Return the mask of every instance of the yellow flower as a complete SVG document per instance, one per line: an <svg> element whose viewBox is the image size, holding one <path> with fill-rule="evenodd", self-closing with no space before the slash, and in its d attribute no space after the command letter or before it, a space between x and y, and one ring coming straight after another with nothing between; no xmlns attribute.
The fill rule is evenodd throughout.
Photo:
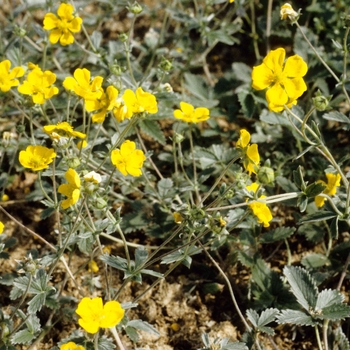
<svg viewBox="0 0 350 350"><path fill-rule="evenodd" d="M84 297L79 303L76 312L81 318L78 320L80 326L87 332L91 334L94 334L98 332L99 328L111 328L116 326L123 319L124 315L124 310L121 306L119 302L115 301L108 301L104 306L101 297L92 298Z"/></svg>
<svg viewBox="0 0 350 350"><path fill-rule="evenodd" d="M98 111L98 113L92 115L92 122L97 123L103 123L108 112L120 107L121 102L117 101L118 94L118 90L112 86L108 86L105 93L104 91L100 98L91 100L85 100L85 107L88 112L94 111Z"/></svg>
<svg viewBox="0 0 350 350"><path fill-rule="evenodd" d="M273 218L270 210L266 204L261 202L257 202L249 204L249 206L253 213L258 219L258 223L260 223L264 225L264 227L269 227L270 225L269 223L272 219ZM260 186L256 183L252 183L252 185L246 187L247 190L256 193L256 192L259 187ZM266 197L266 196L260 196L259 199L267 198Z"/></svg>
<svg viewBox="0 0 350 350"><path fill-rule="evenodd" d="M141 87L138 87L135 94L131 89L126 89L122 97L124 101L128 111L133 114L147 112L151 114L154 114L158 112L156 97L152 93L144 92Z"/></svg>
<svg viewBox="0 0 350 350"><path fill-rule="evenodd" d="M46 147L40 145L36 146L29 145L26 150L22 150L19 154L19 161L22 166L26 168L29 168L35 171L46 169L50 163L52 163L54 158L56 157L56 152L55 154L54 149L50 149Z"/></svg>
<svg viewBox="0 0 350 350"><path fill-rule="evenodd" d="M66 343L62 345L61 344L60 350L86 350L83 346L75 344L74 342L68 342L70 343Z"/></svg>
<svg viewBox="0 0 350 350"><path fill-rule="evenodd" d="M61 184L58 188L58 192L68 197L68 198L62 201L61 206L63 209L67 209L69 207L73 205L79 200L80 194L80 190L81 182L78 174L74 169L70 168L69 168L67 172L65 173L65 177L68 182L68 184Z"/></svg>
<svg viewBox="0 0 350 350"><path fill-rule="evenodd" d="M56 75L50 71L43 72L40 68L36 68L28 73L26 80L18 87L18 91L22 94L27 95L31 95L34 103L39 104L44 104L45 101L58 93L59 91L57 87L53 87L52 84L54 84L56 80Z"/></svg>
<svg viewBox="0 0 350 350"><path fill-rule="evenodd" d="M55 138L66 137L64 138L77 137L83 139L86 137L86 134L80 132L74 131L72 126L67 122L62 122L55 125L48 125L43 127L43 131L52 136Z"/></svg>
<svg viewBox="0 0 350 350"><path fill-rule="evenodd" d="M93 182L91 183L97 184L101 182L102 180L101 175L95 172L96 171L92 171L84 175L84 180L88 182Z"/></svg>
<svg viewBox="0 0 350 350"><path fill-rule="evenodd" d="M97 261L92 260L90 262L89 260L88 267L88 272L93 272L95 273L99 271L99 268L96 262Z"/></svg>
<svg viewBox="0 0 350 350"><path fill-rule="evenodd" d="M295 11L289 3L286 3L282 6L281 7L280 12L281 20L289 20L292 22L294 22L299 19L299 13Z"/></svg>
<svg viewBox="0 0 350 350"><path fill-rule="evenodd" d="M323 193L327 195L332 196L336 194L337 187L339 187L341 178L340 174L336 174L328 173L326 175L327 179L327 183L321 180L320 180L316 182L321 183L328 187L321 193ZM324 205L326 198L321 196L316 196L315 199L315 203L317 207L321 207Z"/></svg>
<svg viewBox="0 0 350 350"><path fill-rule="evenodd" d="M111 158L112 164L116 166L116 168L125 176L130 175L136 177L142 175L141 169L146 158L142 150L137 150L136 145L133 141L128 140L124 141L119 150L113 150L111 154Z"/></svg>
<svg viewBox="0 0 350 350"><path fill-rule="evenodd" d="M23 76L25 72L23 68L21 67L15 67L11 70L10 71L11 63L9 60L5 60L1 62L0 63L0 90L3 92L7 92L12 88L10 87L19 86L19 81L15 78L18 78Z"/></svg>
<svg viewBox="0 0 350 350"><path fill-rule="evenodd" d="M9 196L7 194L3 194L2 199L1 197L1 201L5 202L8 201L9 201Z"/></svg>
<svg viewBox="0 0 350 350"><path fill-rule="evenodd" d="M82 149L87 147L87 142L86 140L82 140L82 141L77 142L77 147L78 149Z"/></svg>
<svg viewBox="0 0 350 350"><path fill-rule="evenodd" d="M0 234L2 234L4 230L4 225L0 220Z"/></svg>
<svg viewBox="0 0 350 350"><path fill-rule="evenodd" d="M254 89L261 90L267 89L266 97L270 111L281 112L286 104L289 108L298 101L296 101L307 89L306 85L303 79L308 69L307 65L301 57L297 55L291 56L285 61L285 51L282 47L271 51L264 59L261 65L253 67L252 76L252 86Z"/></svg>
<svg viewBox="0 0 350 350"><path fill-rule="evenodd" d="M51 44L55 44L59 41L62 46L71 45L74 41L74 37L72 33L78 33L81 29L82 19L73 15L74 10L73 6L69 4L61 3L57 11L58 17L52 13L47 13L44 18L43 25L43 29L50 31L49 38Z"/></svg>
<svg viewBox="0 0 350 350"><path fill-rule="evenodd" d="M123 104L120 104L118 108L113 109L113 113L118 122L122 122L125 118L129 119L132 117L132 113L128 110L127 106Z"/></svg>
<svg viewBox="0 0 350 350"><path fill-rule="evenodd" d="M250 134L247 130L243 129L241 130L240 131L240 137L236 144L236 147L241 149L243 154L243 164L250 176L252 172L253 173L257 174L257 171L256 171L259 166L260 160L260 156L258 150L258 146L259 145L255 144L250 145L249 143L251 138Z"/></svg>
<svg viewBox="0 0 350 350"><path fill-rule="evenodd" d="M230 3L233 3L235 1L233 0L229 0Z"/></svg>
<svg viewBox="0 0 350 350"><path fill-rule="evenodd" d="M183 218L182 216L179 212L175 212L174 211L173 216L175 223L180 224L183 222Z"/></svg>
<svg viewBox="0 0 350 350"><path fill-rule="evenodd" d="M63 85L67 90L72 91L77 95L81 97L85 100L92 100L100 98L103 94L103 90L101 86L103 81L103 77L97 75L91 82L91 72L85 68L81 69L79 68L74 71L73 77L66 77L64 81L63 80Z"/></svg>
<svg viewBox="0 0 350 350"><path fill-rule="evenodd" d="M182 120L189 123L196 123L204 121L210 118L210 114L209 109L202 107L197 108L195 109L192 105L185 102L180 102L180 106L181 110L177 108L174 112L174 117Z"/></svg>

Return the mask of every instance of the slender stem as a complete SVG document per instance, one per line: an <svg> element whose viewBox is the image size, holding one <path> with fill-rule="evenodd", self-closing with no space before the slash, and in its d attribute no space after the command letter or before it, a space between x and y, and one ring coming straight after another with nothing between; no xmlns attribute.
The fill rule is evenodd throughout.
<svg viewBox="0 0 350 350"><path fill-rule="evenodd" d="M273 0L268 0L267 12L266 25L266 48L267 54L270 50L270 42L271 28L272 10Z"/></svg>
<svg viewBox="0 0 350 350"><path fill-rule="evenodd" d="M256 60L259 61L261 57L259 51L257 40L258 36L256 30L256 26L255 22L256 18L255 13L255 6L254 1L250 1L251 19L251 34L253 39L253 43Z"/></svg>
<svg viewBox="0 0 350 350"><path fill-rule="evenodd" d="M194 186L195 191L197 199L197 203L201 203L201 197L198 188L197 173L196 164L194 156L194 148L193 141L192 128L192 124L190 124L189 127L189 137L191 154L193 170Z"/></svg>
<svg viewBox="0 0 350 350"><path fill-rule="evenodd" d="M99 338L99 332L97 332L94 336L94 350L99 350L98 342Z"/></svg>
<svg viewBox="0 0 350 350"><path fill-rule="evenodd" d="M284 239L285 245L286 245L288 260L287 264L289 267L292 263L292 256L289 244L287 239Z"/></svg>
<svg viewBox="0 0 350 350"><path fill-rule="evenodd" d="M38 172L38 177L39 185L43 194L47 200L48 200L51 205L57 204L52 200L53 199L49 197L43 186L41 176L41 171Z"/></svg>
<svg viewBox="0 0 350 350"><path fill-rule="evenodd" d="M122 341L121 343L121 340L117 331L113 326L111 329L110 327L110 330L120 350L125 350L125 346L124 348Z"/></svg>
<svg viewBox="0 0 350 350"><path fill-rule="evenodd" d="M302 35L304 39L308 44L318 58L325 67L331 74L337 82L338 83L340 83L340 79L338 77L328 65L323 59L320 54L319 54L315 48L311 43L303 31L301 27L298 22L295 22Z"/></svg>
<svg viewBox="0 0 350 350"><path fill-rule="evenodd" d="M324 350L322 346L321 340L319 332L318 327L319 326L315 325L315 332L318 346L319 350Z"/></svg>
<svg viewBox="0 0 350 350"><path fill-rule="evenodd" d="M251 332L252 330L242 313L237 302L233 291L232 286L228 278L225 273L218 264L215 260L208 252L205 248L204 250L203 244L199 241L199 243L203 248L204 252L214 265L224 279L228 287L233 303L238 314L246 328L248 332Z"/></svg>
<svg viewBox="0 0 350 350"><path fill-rule="evenodd" d="M328 329L329 319L325 319L323 323L323 338L324 346L325 350L328 350Z"/></svg>
<svg viewBox="0 0 350 350"><path fill-rule="evenodd" d="M343 62L343 74L342 78L343 82L342 87L343 92L347 98L348 102L349 103L350 103L350 99L348 93L346 89L345 83L347 78L347 57L348 53L347 44L347 39L350 31L350 27L347 27L346 30L343 41L343 49L344 53Z"/></svg>
<svg viewBox="0 0 350 350"><path fill-rule="evenodd" d="M348 255L343 269L337 286L337 290L340 291L342 284L346 276L347 270L350 263L350 251Z"/></svg>

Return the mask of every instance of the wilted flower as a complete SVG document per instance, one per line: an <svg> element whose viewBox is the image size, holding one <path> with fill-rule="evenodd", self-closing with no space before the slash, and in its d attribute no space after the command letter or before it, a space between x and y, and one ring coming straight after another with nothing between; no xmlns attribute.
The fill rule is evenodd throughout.
<svg viewBox="0 0 350 350"><path fill-rule="evenodd" d="M181 214L179 212L175 212L174 211L173 216L175 223L179 224L183 222L183 218Z"/></svg>
<svg viewBox="0 0 350 350"><path fill-rule="evenodd" d="M202 107L197 108L195 109L191 104L184 102L180 102L180 106L181 110L177 108L174 112L174 117L182 120L189 123L198 123L206 120L210 118L210 114L209 109Z"/></svg>
<svg viewBox="0 0 350 350"><path fill-rule="evenodd" d="M251 173L257 173L257 169L259 166L260 160L260 156L258 150L258 146L259 145L255 144L250 145L249 143L251 138L250 134L247 130L243 129L241 130L240 131L240 137L236 144L237 148L241 149L242 153L243 161L244 168L248 171L249 175L251 175Z"/></svg>
<svg viewBox="0 0 350 350"><path fill-rule="evenodd" d="M68 197L68 198L62 201L61 206L63 209L67 209L69 207L73 205L79 200L80 194L80 190L81 182L78 174L74 169L70 168L69 168L67 172L65 173L65 177L68 182L68 184L61 184L58 188L58 192Z"/></svg>
<svg viewBox="0 0 350 350"><path fill-rule="evenodd" d="M84 180L88 182L93 182L91 183L97 184L101 182L102 180L101 175L95 172L96 171L92 171L84 175Z"/></svg>
<svg viewBox="0 0 350 350"><path fill-rule="evenodd" d="M74 72L73 77L66 77L63 82L63 85L67 90L72 91L77 95L81 97L85 100L94 100L99 98L103 95L103 90L101 86L103 81L103 77L97 75L91 82L91 75L90 71L85 68L81 69L82 68L77 68Z"/></svg>
<svg viewBox="0 0 350 350"><path fill-rule="evenodd" d="M12 88L10 87L18 86L20 82L16 79L23 76L25 72L23 68L21 67L15 67L11 70L10 71L11 66L11 62L9 60L5 60L1 62L0 63L0 90L3 92L7 92Z"/></svg>
<svg viewBox="0 0 350 350"><path fill-rule="evenodd" d="M68 138L73 137L77 137L83 139L86 137L86 134L80 132L74 131L73 127L67 122L62 122L55 125L48 125L43 127L43 131L45 132L54 138L58 138L63 137Z"/></svg>
<svg viewBox="0 0 350 350"><path fill-rule="evenodd" d="M266 204L261 202L256 202L249 204L249 206L253 213L258 219L258 223L262 223L265 227L269 227L270 225L269 223L272 219L273 218L270 210ZM259 186L257 183L253 183L249 186L246 186L246 189L255 193L258 190ZM266 197L266 196L260 196L259 199L267 198Z"/></svg>
<svg viewBox="0 0 350 350"><path fill-rule="evenodd" d="M78 320L79 324L85 331L89 333L94 334L98 332L99 328L111 328L116 326L123 319L124 315L124 310L121 306L119 302L115 301L109 301L104 305L101 297L92 298L84 297L79 303L76 312L81 318Z"/></svg>
<svg viewBox="0 0 350 350"><path fill-rule="evenodd" d="M327 195L332 196L336 194L337 187L339 187L341 178L340 174L327 173L326 175L327 179L327 183L326 184L323 180L319 180L316 182L324 184L326 187L322 193L323 193ZM325 204L326 198L321 196L316 196L315 199L315 203L317 207L321 207Z"/></svg>
<svg viewBox="0 0 350 350"><path fill-rule="evenodd" d="M261 65L253 67L252 76L252 86L254 89L261 90L267 89L266 94L266 98L268 103L268 107L271 111L278 112L283 111L285 105L287 105L290 109L292 105L297 103L297 100L307 89L306 85L303 79L308 69L307 65L301 57L297 55L291 56L285 62L285 51L282 47L271 51L263 60Z"/></svg>
<svg viewBox="0 0 350 350"><path fill-rule="evenodd" d="M73 6L69 4L61 3L57 11L58 17L52 13L47 13L44 18L43 25L44 23L43 29L50 31L49 38L51 44L55 44L59 41L62 46L70 45L74 42L74 38L73 33L78 33L81 29L82 19L73 15L74 10Z"/></svg>
<svg viewBox="0 0 350 350"><path fill-rule="evenodd" d="M281 7L280 12L281 20L287 20L287 19L293 23L299 19L300 15L299 13L295 11L289 3L286 3L282 6Z"/></svg>
<svg viewBox="0 0 350 350"><path fill-rule="evenodd" d="M73 342L68 342L70 343L66 343L60 346L60 350L87 350L84 347Z"/></svg>
<svg viewBox="0 0 350 350"><path fill-rule="evenodd" d="M151 114L154 114L158 112L156 97L152 94L144 91L141 87L138 87L135 94L131 89L126 89L122 97L129 112L133 114L147 112Z"/></svg>
<svg viewBox="0 0 350 350"><path fill-rule="evenodd" d="M45 101L58 93L59 91L57 87L52 86L56 80L56 75L48 70L43 72L40 68L36 68L28 73L27 78L23 83L23 84L18 87L18 91L22 94L32 96L33 103L40 104L44 104Z"/></svg>
<svg viewBox="0 0 350 350"><path fill-rule="evenodd" d="M113 150L111 153L111 158L112 164L116 166L116 168L125 176L130 175L136 177L142 175L141 169L146 158L142 150L137 150L136 145L133 141L128 140L124 141L119 150Z"/></svg>
<svg viewBox="0 0 350 350"><path fill-rule="evenodd" d="M40 145L36 146L29 145L26 150L22 150L19 154L19 161L22 166L26 168L29 168L35 171L46 169L50 163L52 163L54 158L56 157L56 152L55 154L54 149L50 149L46 147Z"/></svg>

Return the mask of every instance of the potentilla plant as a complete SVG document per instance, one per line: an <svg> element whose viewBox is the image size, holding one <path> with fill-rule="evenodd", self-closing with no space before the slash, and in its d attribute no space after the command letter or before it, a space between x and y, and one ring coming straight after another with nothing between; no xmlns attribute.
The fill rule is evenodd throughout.
<svg viewBox="0 0 350 350"><path fill-rule="evenodd" d="M291 177L266 149L259 146L259 134L248 124L226 137L220 129L221 101L214 87L216 82L208 67L209 55L219 43L227 45L239 44L238 34L243 28L243 12L251 11L251 34L254 51L258 52L253 1L195 1L188 9L174 3L165 13L160 31L149 31L140 43L135 36L135 22L145 9L137 2L126 5L131 21L127 33L120 33L118 41L104 39L100 31L105 19L89 15L81 3L49 3L41 25L33 24L35 30L17 30L18 47L8 33L1 39L0 88L4 97L4 109L18 114L17 138L11 145L7 137L3 137L1 165L4 172L11 174L30 172L35 178L36 189L29 198L43 207L41 218L55 218L52 236L41 235L27 227L6 208L4 195L0 207L2 214L46 246L44 251L31 252L17 261L18 267L0 281L11 288L9 296L12 305L0 305L0 349L12 349L19 345L39 346L60 322L70 322L72 331L53 345L55 349L126 349L126 336L134 343L140 342L139 329L160 336L156 326L134 316L138 308L137 302L181 265L191 268L193 259L203 259L216 268L226 285L244 334L240 342L202 334L205 349L261 349L268 342L278 349L273 337L275 323L314 327L318 349L346 349L350 347L341 328L341 321L350 316L350 309L341 290L350 262L349 243L341 240L344 225L349 226L350 190L346 165L349 157L339 160L328 145L318 124L309 120L324 111L323 119L349 124L346 113L328 110L331 98L315 92L310 110L305 113L299 103L308 91L310 65L307 58L299 54L289 55L283 47L273 49L251 69L245 66L245 85L238 88L243 113L248 111L247 96L251 96L260 107L262 121L275 121L275 125L286 127L297 141L299 154L293 157L299 161L312 152L323 157L323 178L314 175L306 165L293 168ZM289 204L307 238L312 237L303 227L322 225L327 231L317 236L323 243L322 252L305 255L300 266L292 266L290 243L296 228L285 226L276 205L281 202ZM343 99L350 104L347 88L347 40L350 27L346 16L343 50L343 70L341 78L328 65L310 41L299 24L301 13L285 3L280 10L281 20L295 24L314 54L341 89ZM216 260L222 248L233 251L236 257L229 264L240 263L249 268L251 280L238 300L222 263ZM267 264L263 245L284 244L288 258L278 273ZM0 259L11 258L8 250L17 243L6 236L7 222L0 224ZM134 298L123 299L126 287L133 283L142 283L146 275L151 284ZM129 241L129 232L142 232L159 243L155 247ZM78 254L85 263L76 272L72 267L72 258ZM124 252L114 256L108 246L113 243L121 244ZM197 44L182 33L193 30L198 39ZM112 274L120 274L122 283L111 285ZM0 176L3 192L10 184L6 176ZM66 272L67 278L58 282L58 268ZM327 283L340 275L338 285L330 288ZM280 164L294 164L286 156ZM192 72L202 68L204 78Z"/></svg>

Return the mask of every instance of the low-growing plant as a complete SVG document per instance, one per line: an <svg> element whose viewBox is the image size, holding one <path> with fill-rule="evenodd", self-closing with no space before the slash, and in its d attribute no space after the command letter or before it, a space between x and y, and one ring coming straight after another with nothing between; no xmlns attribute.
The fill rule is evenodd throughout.
<svg viewBox="0 0 350 350"><path fill-rule="evenodd" d="M349 149L332 140L337 134L348 147L349 116L348 42L350 15L343 14L342 23L334 9L332 23L338 25L331 53L328 41L325 49L314 37L322 32L319 21L315 34L306 26L300 24L304 9L295 11L289 3L274 8L268 0L267 16L259 14L266 25L267 53L262 59L258 34L263 25L255 18L262 6L254 1L235 0L172 1L150 5L109 0L96 3L82 1L9 3L0 39L0 80L2 124L1 183L0 261L9 260L16 263L15 269L1 272L0 283L9 290L8 298L0 299L0 349L34 348L51 338L57 324L68 324L70 331L56 341L51 349L126 349L125 342L140 343L140 330L160 337L157 327L138 314L138 302L182 265L191 270L194 261L205 261L207 270L214 268L219 276L206 285L208 294L219 292L219 282L224 282L230 299L224 306L239 315L233 321L242 334L239 340L202 333L203 349L283 349L286 345L274 335L286 329L306 332L312 326L315 349L350 349L345 325L350 315L347 290L349 283L350 242L347 234L350 222ZM28 207L33 204L40 209L40 220L51 220L50 232L39 233L9 209L20 202L9 195L21 176L32 176L32 187L21 198ZM214 55L224 47L242 47L249 39L251 57L244 62L232 61L232 68L222 67L222 76L212 71ZM15 260L11 253L18 243L13 227L17 227L41 244ZM285 44L272 45L272 20L287 33L294 33L294 55ZM244 267L247 278L241 291L232 284L230 268ZM106 25L124 16L128 25L115 36L106 37ZM141 284L146 278L149 284L130 299L123 294L130 285ZM293 256L291 244L299 241L310 244L310 249L301 249L301 256ZM140 18L146 18L151 24L146 32L137 25ZM109 247L115 243L123 249L114 255ZM72 263L76 255L83 261L77 269ZM278 265L273 266L270 261L277 254ZM308 12L316 11L314 2Z"/></svg>

